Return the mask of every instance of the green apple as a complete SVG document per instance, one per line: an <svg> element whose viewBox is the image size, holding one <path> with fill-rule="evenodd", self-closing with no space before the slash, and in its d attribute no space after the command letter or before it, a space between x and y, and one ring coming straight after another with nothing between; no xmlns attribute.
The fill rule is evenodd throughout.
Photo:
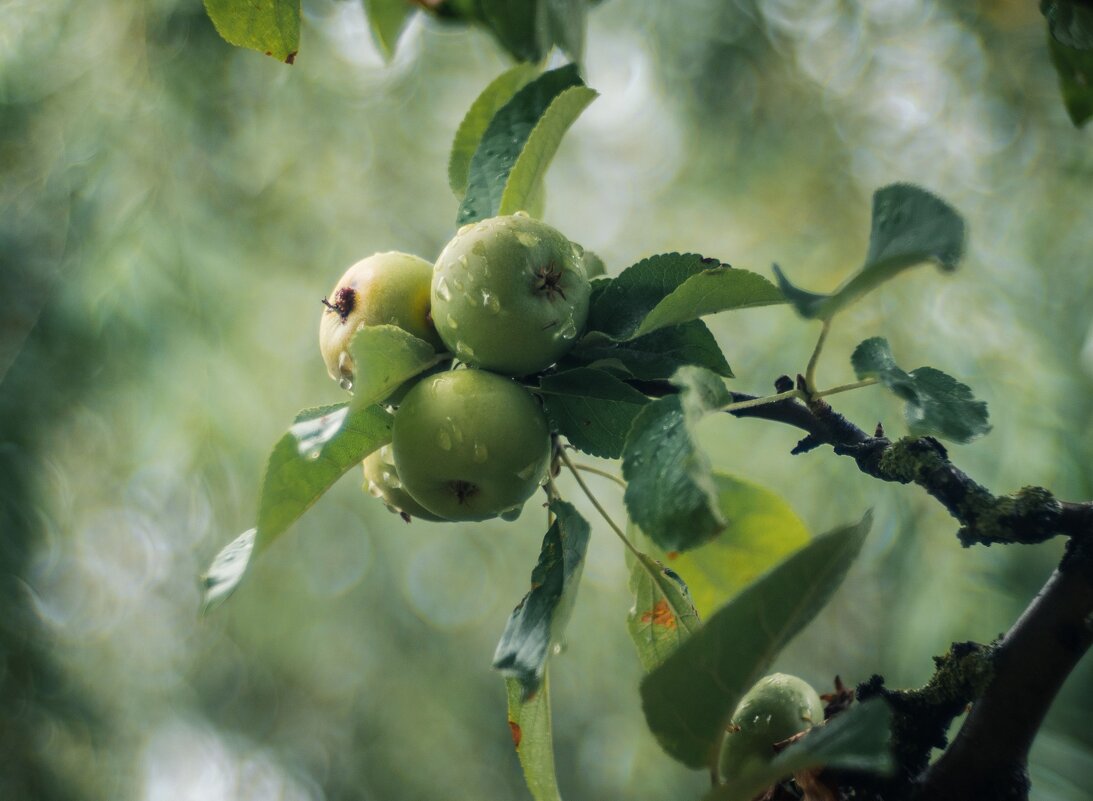
<svg viewBox="0 0 1093 801"><path fill-rule="evenodd" d="M393 324L440 349L444 347L432 323L429 298L432 265L417 256L399 252L386 252L372 255L350 266L324 302L324 308L320 323L320 349L329 374L344 386L351 386L353 375L353 363L348 351L349 342L360 326Z"/></svg>
<svg viewBox="0 0 1093 801"><path fill-rule="evenodd" d="M498 217L462 227L441 253L434 269L431 298L433 318L439 335L453 355L469 365L513 376L527 375L545 369L566 353L583 330L588 314L590 287L583 264L583 251L555 229L518 211L515 215Z"/></svg>
<svg viewBox="0 0 1093 801"><path fill-rule="evenodd" d="M385 445L365 458L362 464L364 479L363 487L366 492L382 500L390 511L400 514L407 518L415 518L436 522L443 519L427 510L419 504L403 489L400 477L395 466L392 450L389 445Z"/></svg>
<svg viewBox="0 0 1093 801"><path fill-rule="evenodd" d="M507 377L471 368L452 370L422 379L406 395L395 414L392 433L394 462L403 487L423 508L444 519L462 521L486 519L501 515L511 518L534 492L544 477L550 455L550 430L539 402L528 391Z"/></svg>
<svg viewBox="0 0 1093 801"><path fill-rule="evenodd" d="M729 730L725 738L720 757L720 768L723 776L732 776L746 771L748 766L768 763L776 755L773 745L824 721L824 705L816 691L804 680L788 674L776 673L761 679L743 697L733 713Z"/></svg>

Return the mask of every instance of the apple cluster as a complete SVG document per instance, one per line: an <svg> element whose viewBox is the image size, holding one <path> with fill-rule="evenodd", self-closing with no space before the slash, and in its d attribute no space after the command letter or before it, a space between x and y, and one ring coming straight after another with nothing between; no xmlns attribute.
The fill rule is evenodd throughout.
<svg viewBox="0 0 1093 801"><path fill-rule="evenodd" d="M385 403L395 410L391 443L364 460L365 488L403 516L435 521L470 521L498 517L514 519L544 478L551 456L550 429L539 400L519 380L547 369L565 355L585 328L591 291L580 248L551 226L520 212L463 226L432 265L416 256L395 252L375 254L351 266L325 300L320 327L320 346L329 374L347 388L351 388L355 370L347 346L360 327L392 324L427 342L446 357L440 366L403 384Z"/></svg>

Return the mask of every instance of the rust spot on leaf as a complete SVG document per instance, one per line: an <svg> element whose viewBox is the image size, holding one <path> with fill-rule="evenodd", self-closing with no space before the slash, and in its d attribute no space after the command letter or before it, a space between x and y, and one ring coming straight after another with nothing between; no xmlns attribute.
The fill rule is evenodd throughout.
<svg viewBox="0 0 1093 801"><path fill-rule="evenodd" d="M644 613L641 618L641 622L662 626L669 629L675 629L677 622L668 604L667 600L662 598L654 605L653 609Z"/></svg>
<svg viewBox="0 0 1093 801"><path fill-rule="evenodd" d="M666 553L666 558L669 560L674 560L679 557L679 553L675 551L671 551Z"/></svg>
<svg viewBox="0 0 1093 801"><path fill-rule="evenodd" d="M511 734L515 747L519 748L522 737L522 730L518 723L510 720L509 723Z"/></svg>

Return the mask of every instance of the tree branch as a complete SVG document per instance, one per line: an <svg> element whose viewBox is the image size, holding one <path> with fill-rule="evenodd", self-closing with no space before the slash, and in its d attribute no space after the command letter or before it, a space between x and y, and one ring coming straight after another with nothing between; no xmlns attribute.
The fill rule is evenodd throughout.
<svg viewBox="0 0 1093 801"><path fill-rule="evenodd" d="M1025 799L1028 795L1027 757L1035 735L1062 684L1093 643L1093 537L1071 539L1066 556L1041 591L994 650L994 676L976 703L952 745L928 771L916 798L932 801L956 801L960 799Z"/></svg>

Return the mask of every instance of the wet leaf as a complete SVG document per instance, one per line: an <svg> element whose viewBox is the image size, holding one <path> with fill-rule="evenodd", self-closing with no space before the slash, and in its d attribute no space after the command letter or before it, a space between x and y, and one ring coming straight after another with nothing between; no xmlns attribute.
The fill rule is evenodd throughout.
<svg viewBox="0 0 1093 801"><path fill-rule="evenodd" d="M630 635L636 646L643 669L647 672L661 664L701 623L691 599L687 587L677 573L643 553L635 554L627 550L626 555L630 573L629 586L634 596L634 604L628 615L627 624Z"/></svg>
<svg viewBox="0 0 1093 801"><path fill-rule="evenodd" d="M368 407L386 400L404 382L439 363L440 357L431 345L394 325L362 326L354 335L348 347L353 361L353 399L349 408L356 409Z"/></svg>
<svg viewBox="0 0 1093 801"><path fill-rule="evenodd" d="M457 224L462 225L497 216L510 175L538 123L558 96L572 87L584 86L575 65L568 65L543 74L520 89L492 117L470 162L466 191L457 214Z"/></svg>
<svg viewBox="0 0 1093 801"><path fill-rule="evenodd" d="M687 323L659 329L653 333L623 342L617 343L606 337L587 337L571 353L571 358L587 362L592 365L622 369L640 380L668 379L680 368L687 365L703 367L725 377L732 377L733 373L713 335L702 321L694 320Z"/></svg>
<svg viewBox="0 0 1093 801"><path fill-rule="evenodd" d="M537 194L542 190L545 174L567 130L598 94L587 86L573 86L561 92L550 104L539 119L512 167L502 193L498 213L504 215L530 209Z"/></svg>
<svg viewBox="0 0 1093 801"><path fill-rule="evenodd" d="M837 589L860 550L872 521L869 513L857 524L840 528L819 537L755 581L718 610L659 667L644 677L641 686L643 706L649 727L667 753L692 768L703 768L715 764L723 733L735 707L748 689L766 673L772 661L794 635L813 619Z"/></svg>
<svg viewBox="0 0 1093 801"><path fill-rule="evenodd" d="M242 580L249 566L256 539L257 529L251 528L232 541L218 553L202 578L202 584L204 589L203 604L203 612L208 613L215 609L231 595Z"/></svg>
<svg viewBox="0 0 1093 801"><path fill-rule="evenodd" d="M540 687L550 652L560 641L574 604L587 548L590 530L588 524L571 504L556 499L549 506L556 518L544 538L538 562L531 575L531 588L511 614L494 655L493 667L501 671L504 676L519 682L525 699L530 698Z"/></svg>
<svg viewBox="0 0 1093 801"><path fill-rule="evenodd" d="M543 376L540 383L545 410L554 428L580 451L604 458L617 458L621 456L626 438L634 419L648 401L647 397L606 371L589 368L578 368Z"/></svg>
<svg viewBox="0 0 1093 801"><path fill-rule="evenodd" d="M634 339L665 327L679 324L716 312L782 302L781 293L766 279L748 271L735 269L716 260L695 254L668 253L649 257L629 267L608 283L594 296L590 306L588 331L600 333L617 342Z"/></svg>
<svg viewBox="0 0 1093 801"><path fill-rule="evenodd" d="M555 769L548 675L544 673L543 680L538 689L530 698L526 698L521 683L513 677L505 680L508 704L508 721L514 744L528 788L534 801L561 801Z"/></svg>
<svg viewBox="0 0 1093 801"><path fill-rule="evenodd" d="M715 483L718 507L728 524L713 540L686 552L668 552L658 549L650 551L650 555L668 565L685 580L698 613L706 619L721 605L760 575L810 541L808 528L780 496L767 488L715 470L712 476ZM635 530L632 535L642 541L643 536Z"/></svg>
<svg viewBox="0 0 1093 801"><path fill-rule="evenodd" d="M455 135L449 159L449 183L457 198L462 199L467 189L471 161L493 117L517 92L538 75L539 71L535 65L521 63L503 73L491 82L472 104L459 126Z"/></svg>
<svg viewBox="0 0 1093 801"><path fill-rule="evenodd" d="M878 190L873 197L872 225L869 246L863 267L832 294L820 294L800 289L792 284L776 264L774 270L779 286L789 302L806 318L829 319L843 308L908 268L926 262L934 262L944 271L954 270L963 254L965 238L965 224L961 216L944 201L922 188L909 184L893 184Z"/></svg>
<svg viewBox="0 0 1093 801"><path fill-rule="evenodd" d="M877 337L861 342L850 359L859 378L875 377L896 395L906 401L905 414L911 433L917 435L931 435L961 443L966 443L990 431L987 403L975 399L970 388L952 377L931 367L921 367L906 373L896 364L889 345L885 339Z"/></svg>

